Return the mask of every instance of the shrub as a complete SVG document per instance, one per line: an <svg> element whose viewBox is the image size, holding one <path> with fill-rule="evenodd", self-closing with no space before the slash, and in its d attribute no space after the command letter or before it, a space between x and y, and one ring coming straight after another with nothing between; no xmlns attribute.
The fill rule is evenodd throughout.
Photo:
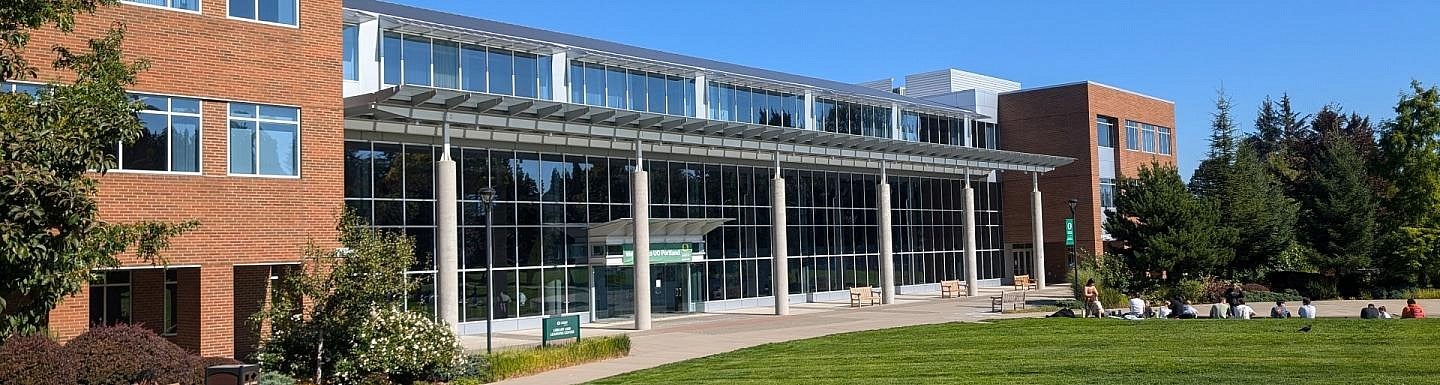
<svg viewBox="0 0 1440 385"><path fill-rule="evenodd" d="M1247 291L1246 296L1246 302L1250 304L1254 304L1273 303L1281 300L1289 302L1294 302L1301 301L1302 297L1297 294L1291 293L1281 293L1266 291Z"/></svg>
<svg viewBox="0 0 1440 385"><path fill-rule="evenodd" d="M298 381L286 375L274 372L263 372L258 376L257 381L258 385L295 385Z"/></svg>
<svg viewBox="0 0 1440 385"><path fill-rule="evenodd" d="M1178 298L1183 300L1200 301L1207 296L1207 285L1205 281L1191 279L1187 279L1163 286L1153 294L1156 300L1167 301L1171 299Z"/></svg>
<svg viewBox="0 0 1440 385"><path fill-rule="evenodd" d="M1414 289L1410 297L1414 299L1440 299L1440 288L1421 288L1417 289Z"/></svg>
<svg viewBox="0 0 1440 385"><path fill-rule="evenodd" d="M359 373L385 373L397 383L408 384L416 380L443 380L453 370L462 352L456 337L449 328L419 313L392 308L378 309L354 338L356 342L354 364Z"/></svg>
<svg viewBox="0 0 1440 385"><path fill-rule="evenodd" d="M449 371L441 375L439 379L449 379L451 384L455 384L465 380L474 380L483 383L483 379L488 375L490 368L486 355L474 354L461 354Z"/></svg>
<svg viewBox="0 0 1440 385"><path fill-rule="evenodd" d="M28 336L13 336L6 339L0 346L0 384L11 385L42 385L74 382L65 376L72 371L65 367L60 344L44 335L30 335Z"/></svg>
<svg viewBox="0 0 1440 385"><path fill-rule="evenodd" d="M195 384L198 379L193 367L194 361L186 351L143 327L127 325L94 327L67 343L61 350L65 355L65 364L74 371L75 382L93 385L128 385L145 382L168 384L178 383Z"/></svg>
<svg viewBox="0 0 1440 385"><path fill-rule="evenodd" d="M1247 283L1242 285L1243 290L1246 291L1248 296L1248 292L1262 292L1260 291L1268 292L1273 290L1263 285L1254 283Z"/></svg>
<svg viewBox="0 0 1440 385"><path fill-rule="evenodd" d="M497 381L509 378L523 376L578 364L629 355L631 341L627 335L616 335L581 339L575 343L530 349L502 351L492 354L488 359L491 371L485 380Z"/></svg>

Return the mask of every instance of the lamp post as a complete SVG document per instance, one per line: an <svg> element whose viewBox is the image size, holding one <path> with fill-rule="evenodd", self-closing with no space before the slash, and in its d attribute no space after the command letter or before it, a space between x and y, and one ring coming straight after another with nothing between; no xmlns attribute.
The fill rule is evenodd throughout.
<svg viewBox="0 0 1440 385"><path fill-rule="evenodd" d="M486 302L487 300L486 335L486 348L487 354L492 352L492 344L494 307L495 303L494 299L493 246L493 236L492 225L494 201L496 197L496 190L491 187L485 187L480 190L479 195L485 217L487 273L486 285L487 289Z"/></svg>
<svg viewBox="0 0 1440 385"><path fill-rule="evenodd" d="M1078 272L1078 257L1075 252L1075 247L1073 243L1067 242L1068 253L1074 277L1077 282L1080 278ZM1067 201L1067 203L1069 210L1069 222L1073 225L1075 217L1075 208L1078 203L1077 199L1072 198ZM1067 231L1067 237L1072 237L1076 231L1073 227Z"/></svg>

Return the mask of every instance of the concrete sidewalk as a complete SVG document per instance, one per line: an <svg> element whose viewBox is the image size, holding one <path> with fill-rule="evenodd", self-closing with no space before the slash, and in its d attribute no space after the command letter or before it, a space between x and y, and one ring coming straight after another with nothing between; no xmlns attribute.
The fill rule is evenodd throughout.
<svg viewBox="0 0 1440 385"><path fill-rule="evenodd" d="M925 324L1005 318L1039 317L1049 314L1044 312L1002 314L991 311L990 296L999 295L1002 288L981 288L979 296L942 299L937 294L897 295L895 304L851 308L848 303L808 303L791 305L792 315L784 317L770 315L771 308L756 308L724 313L711 313L656 319L654 330L639 332L625 329L631 326L630 322L586 325L581 331L584 336L630 333L632 341L631 355L623 358L565 368L530 376L503 381L498 384L575 384L628 372L763 344L816 337L839 333ZM1069 286L1057 285L1037 291L1029 291L1026 300L1030 303L1069 297ZM1011 301L1015 291L1005 290L1006 301ZM473 347L474 337L466 337L466 348ZM508 340L519 341L524 336L517 334ZM484 341L482 335L479 342L482 350Z"/></svg>

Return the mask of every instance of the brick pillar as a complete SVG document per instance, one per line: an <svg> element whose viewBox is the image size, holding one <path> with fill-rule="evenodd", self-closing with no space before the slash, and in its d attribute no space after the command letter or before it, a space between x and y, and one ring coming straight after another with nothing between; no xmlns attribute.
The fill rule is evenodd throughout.
<svg viewBox="0 0 1440 385"><path fill-rule="evenodd" d="M234 324L232 281L234 275L232 266L221 264L203 266L200 270L200 311L196 316L199 320L199 354L208 357L228 357L233 355Z"/></svg>
<svg viewBox="0 0 1440 385"><path fill-rule="evenodd" d="M63 299L48 313L48 330L57 337L59 341L64 343L89 329L89 288L87 283L74 295Z"/></svg>
<svg viewBox="0 0 1440 385"><path fill-rule="evenodd" d="M164 290L165 274L163 269L137 269L131 271L131 317L130 324L141 326L157 334L162 334L164 325Z"/></svg>
<svg viewBox="0 0 1440 385"><path fill-rule="evenodd" d="M170 340L179 346L193 353L199 353L201 344L201 319L202 313L201 302L201 269L197 268L176 269L177 275L177 292L176 297L177 307L177 331L175 336L170 337Z"/></svg>

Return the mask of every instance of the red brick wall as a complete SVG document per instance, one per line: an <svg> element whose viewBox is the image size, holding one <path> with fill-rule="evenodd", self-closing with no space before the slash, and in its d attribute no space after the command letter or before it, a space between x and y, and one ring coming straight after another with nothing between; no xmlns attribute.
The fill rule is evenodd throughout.
<svg viewBox="0 0 1440 385"><path fill-rule="evenodd" d="M164 254L171 265L200 265L198 313L187 317L200 320L198 347L207 356L229 356L233 351L234 318L249 315L232 315L232 268L234 264L296 261L308 241L332 245L334 220L342 203L342 126L340 0L300 0L299 28L263 24L226 18L226 0L202 0L202 14L124 4L104 8L92 16L79 17L73 36L63 36L53 32L37 33L27 53L37 64L49 63L47 48L57 43L83 49L82 38L98 36L115 21L127 25L125 49L128 56L148 58L152 67L142 74L134 91L175 95L203 99L201 175L168 175L112 172L100 178L101 217L110 222L199 220L200 229L176 238ZM301 178L228 177L226 102L239 101L301 107ZM86 300L80 296L63 303L51 315L51 328L64 339L84 331ZM133 257L123 257L124 265L142 264ZM52 79L61 74L42 72L41 79Z"/></svg>
<svg viewBox="0 0 1440 385"><path fill-rule="evenodd" d="M1132 120L1174 128L1174 104L1091 83L1079 84L1002 94L999 99L999 124L1002 149L1076 158L1074 162L1041 175L1039 181L1042 196L1047 276L1055 283L1064 278L1067 267L1067 251L1064 245L1064 219L1069 216L1068 199L1076 198L1076 248L1091 250L1101 250L1099 211L1100 204L1098 176L1100 167L1094 118L1099 114L1116 118L1120 121L1119 133L1120 153L1116 160L1119 175L1133 176L1140 164L1147 164L1151 159L1174 164L1174 156L1161 156L1124 150L1124 120ZM1004 234L1006 244L1032 243L1031 206L1032 177L1026 173L1004 172L1002 176ZM1174 139L1176 134L1171 136L1171 149L1176 149Z"/></svg>

